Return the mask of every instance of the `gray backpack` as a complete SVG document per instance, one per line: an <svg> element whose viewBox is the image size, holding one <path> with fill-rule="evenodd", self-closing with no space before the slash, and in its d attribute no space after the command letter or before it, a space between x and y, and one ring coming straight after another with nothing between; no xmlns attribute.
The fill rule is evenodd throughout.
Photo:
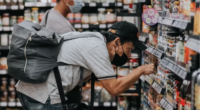
<svg viewBox="0 0 200 110"><path fill-rule="evenodd" d="M31 83L40 83L45 82L50 72L54 67L58 66L57 61L57 57L60 50L60 48L62 44L63 39L59 36L53 31L45 27L38 24L35 24L31 22L27 21L24 20L24 21L18 24L15 24L13 29L12 36L12 41L10 49L7 60L8 66L8 74L9 74L16 79L18 79L24 82Z"/></svg>
<svg viewBox="0 0 200 110"><path fill-rule="evenodd" d="M28 83L41 83L46 81L48 77L51 70L53 70L58 89L60 96L62 104L63 110L74 110L79 107L83 105L84 105L85 110L88 110L88 107L82 103L78 104L70 105L69 108L67 103L68 103L65 99L64 93L62 85L60 73L58 69L58 66L64 66L68 65L61 62L57 63L57 57L61 47L64 40L53 31L43 26L24 20L24 21L18 24L15 24L13 29L11 45L7 59L8 69L8 74L12 76L14 78L22 81ZM80 86L82 87L83 81L83 73L84 70L81 66L81 70L80 79L81 79ZM49 11L48 11L45 19L46 19L45 25L46 25L47 19L47 18Z"/></svg>

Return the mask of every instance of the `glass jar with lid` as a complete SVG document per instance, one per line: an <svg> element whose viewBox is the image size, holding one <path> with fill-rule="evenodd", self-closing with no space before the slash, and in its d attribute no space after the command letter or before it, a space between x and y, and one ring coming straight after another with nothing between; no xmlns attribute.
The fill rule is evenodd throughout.
<svg viewBox="0 0 200 110"><path fill-rule="evenodd" d="M81 20L82 24L89 24L89 15L87 14L82 14L82 16Z"/></svg>
<svg viewBox="0 0 200 110"><path fill-rule="evenodd" d="M17 5L17 0L11 0L11 5Z"/></svg>
<svg viewBox="0 0 200 110"><path fill-rule="evenodd" d="M73 15L75 16L75 18L74 22L77 23L81 23L81 18L82 14L81 13L77 13Z"/></svg>
<svg viewBox="0 0 200 110"><path fill-rule="evenodd" d="M99 12L98 17L98 23L101 24L105 24L106 22L105 8L99 8L98 11Z"/></svg>
<svg viewBox="0 0 200 110"><path fill-rule="evenodd" d="M31 21L31 12L28 8L28 10L25 10L24 15L24 19L30 21Z"/></svg>
<svg viewBox="0 0 200 110"><path fill-rule="evenodd" d="M39 19L38 8L32 8L32 22L35 23L39 23Z"/></svg>
<svg viewBox="0 0 200 110"><path fill-rule="evenodd" d="M92 24L98 24L97 14L90 14L89 23Z"/></svg>
<svg viewBox="0 0 200 110"><path fill-rule="evenodd" d="M123 0L123 4L132 4L133 2L133 0Z"/></svg>
<svg viewBox="0 0 200 110"><path fill-rule="evenodd" d="M9 20L9 13L5 13L3 14L2 23L4 27L8 27L10 25Z"/></svg>
<svg viewBox="0 0 200 110"><path fill-rule="evenodd" d="M17 16L11 16L10 22L10 26L14 26L15 23L17 23Z"/></svg>
<svg viewBox="0 0 200 110"><path fill-rule="evenodd" d="M18 23L22 22L24 19L24 17L22 16L18 16Z"/></svg>
<svg viewBox="0 0 200 110"><path fill-rule="evenodd" d="M107 10L106 18L106 22L109 23L114 23L115 21L115 17L116 17L114 13L113 14L113 9L107 9L106 12Z"/></svg>

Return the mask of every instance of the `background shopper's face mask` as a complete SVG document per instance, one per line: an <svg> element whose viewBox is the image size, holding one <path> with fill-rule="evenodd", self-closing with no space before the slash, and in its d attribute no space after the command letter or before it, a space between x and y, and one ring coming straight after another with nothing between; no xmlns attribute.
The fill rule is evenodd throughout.
<svg viewBox="0 0 200 110"><path fill-rule="evenodd" d="M74 6L69 6L71 5L67 4L69 7L72 13L76 13L80 12L80 11L82 8L82 2L83 4L82 0L74 0Z"/></svg>
<svg viewBox="0 0 200 110"><path fill-rule="evenodd" d="M118 56L120 55L116 52L113 60L111 63L116 66L121 66L125 64L128 60L128 58L126 54L125 55L124 50L122 46L123 51L123 55L122 56ZM116 50L115 49L115 51L116 51Z"/></svg>

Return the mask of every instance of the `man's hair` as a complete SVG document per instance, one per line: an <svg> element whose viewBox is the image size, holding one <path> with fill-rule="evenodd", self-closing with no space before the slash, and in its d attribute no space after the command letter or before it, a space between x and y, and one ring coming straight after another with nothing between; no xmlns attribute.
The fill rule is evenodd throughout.
<svg viewBox="0 0 200 110"><path fill-rule="evenodd" d="M57 0L57 4L58 3L62 0Z"/></svg>
<svg viewBox="0 0 200 110"><path fill-rule="evenodd" d="M125 37L119 36L115 34L108 32L104 32L100 33L106 38L107 43L108 43L114 40L118 37L120 38L120 41L122 45L127 42L128 42L132 41L132 39L128 37Z"/></svg>

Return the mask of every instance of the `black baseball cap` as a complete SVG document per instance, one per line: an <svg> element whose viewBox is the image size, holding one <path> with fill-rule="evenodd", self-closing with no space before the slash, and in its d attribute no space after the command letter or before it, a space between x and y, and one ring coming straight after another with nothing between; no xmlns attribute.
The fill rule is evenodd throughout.
<svg viewBox="0 0 200 110"><path fill-rule="evenodd" d="M126 37L130 39L131 39L132 42L135 47L140 50L145 50L147 47L140 41L139 41L138 37L139 35L137 27L133 24L126 21L122 21L120 22L115 23L110 27L109 28L109 32L110 32L119 36L120 37Z"/></svg>

